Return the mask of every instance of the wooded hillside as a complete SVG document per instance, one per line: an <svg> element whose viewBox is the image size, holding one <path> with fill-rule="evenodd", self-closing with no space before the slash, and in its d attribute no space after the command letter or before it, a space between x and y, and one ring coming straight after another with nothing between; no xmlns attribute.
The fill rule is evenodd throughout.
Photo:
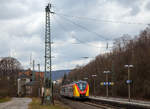
<svg viewBox="0 0 150 109"><path fill-rule="evenodd" d="M132 38L128 35L124 35L120 38L115 40L114 42L112 51L108 53L102 54L101 54L94 59L94 60L87 64L87 65L76 68L68 75L67 80L71 81L76 80L84 80L84 78L88 78L88 82L90 86L90 91L92 95L93 93L93 83L95 79L96 86L96 90L95 94L97 95L101 95L105 96L106 94L106 90L105 86L101 86L100 83L105 81L105 75L103 72L108 70L112 72L109 76L109 81L113 81L115 85L109 87L109 95L112 96L116 96L127 97L128 95L128 90L126 81L128 78L127 68L123 66L128 64L128 65L132 64L134 67L130 69L130 79L132 80L131 89L131 97L134 98L145 98L150 99L150 27L147 27L146 29L142 31L139 35ZM95 74L98 76L93 78L91 75L92 75Z"/></svg>

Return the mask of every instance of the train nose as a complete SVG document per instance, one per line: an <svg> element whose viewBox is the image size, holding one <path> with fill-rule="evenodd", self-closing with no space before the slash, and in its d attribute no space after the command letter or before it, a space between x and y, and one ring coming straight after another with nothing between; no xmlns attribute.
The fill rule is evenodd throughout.
<svg viewBox="0 0 150 109"><path fill-rule="evenodd" d="M85 94L80 94L80 97L85 97Z"/></svg>

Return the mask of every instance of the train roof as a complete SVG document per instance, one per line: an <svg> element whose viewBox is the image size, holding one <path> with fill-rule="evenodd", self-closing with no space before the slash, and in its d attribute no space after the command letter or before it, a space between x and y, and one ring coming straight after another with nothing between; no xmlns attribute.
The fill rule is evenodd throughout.
<svg viewBox="0 0 150 109"><path fill-rule="evenodd" d="M63 87L70 86L75 84L78 83L88 83L86 81L78 80L80 81L75 81L71 83L61 86Z"/></svg>
<svg viewBox="0 0 150 109"><path fill-rule="evenodd" d="M78 80L80 81L76 81L76 83L83 82L84 83L88 83L86 81Z"/></svg>

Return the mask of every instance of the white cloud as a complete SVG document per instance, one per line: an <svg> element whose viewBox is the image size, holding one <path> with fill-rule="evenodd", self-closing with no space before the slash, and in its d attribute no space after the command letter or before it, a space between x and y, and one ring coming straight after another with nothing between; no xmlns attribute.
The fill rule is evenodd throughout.
<svg viewBox="0 0 150 109"><path fill-rule="evenodd" d="M51 24L52 40L54 43L52 46L52 55L56 57L52 61L54 70L59 69L68 69L73 68L77 65L83 65L87 63L90 59L85 60L80 57L94 57L101 53L109 52L105 50L107 42L112 46L112 41L106 41L103 39L106 38L113 39L119 37L123 34L127 34L134 35L138 34L140 30L144 29L147 26L143 25L130 25L119 22L138 22L149 23L150 18L148 5L150 1L146 0L141 1L137 0L83 0L78 1L72 0L56 0L52 2L55 13L59 13L66 14L72 16L81 16L81 17L97 19L98 20L89 20L82 18L74 18L70 17L69 19L78 24L87 28L90 32L74 24L67 21L62 17L52 16ZM24 67L27 68L29 67L29 63L31 52L35 60L36 64L40 63L43 70L44 68L44 45L45 17L45 7L49 0L8 0L1 0L0 3L0 39L0 56L2 57L10 55L17 57ZM99 46L103 46L100 49Z"/></svg>

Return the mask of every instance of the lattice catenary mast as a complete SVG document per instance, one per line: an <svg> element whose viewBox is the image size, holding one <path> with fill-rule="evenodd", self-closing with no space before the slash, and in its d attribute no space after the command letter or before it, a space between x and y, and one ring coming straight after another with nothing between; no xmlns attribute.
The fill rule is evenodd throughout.
<svg viewBox="0 0 150 109"><path fill-rule="evenodd" d="M51 4L48 4L45 9L46 13L46 18L45 33L45 70L44 79L45 87L44 91L45 95L44 98L46 103L48 101L50 103L54 102L53 101L52 86L52 80L51 73L52 69L51 54L51 38L50 23L50 14L53 13L50 9L51 9Z"/></svg>

